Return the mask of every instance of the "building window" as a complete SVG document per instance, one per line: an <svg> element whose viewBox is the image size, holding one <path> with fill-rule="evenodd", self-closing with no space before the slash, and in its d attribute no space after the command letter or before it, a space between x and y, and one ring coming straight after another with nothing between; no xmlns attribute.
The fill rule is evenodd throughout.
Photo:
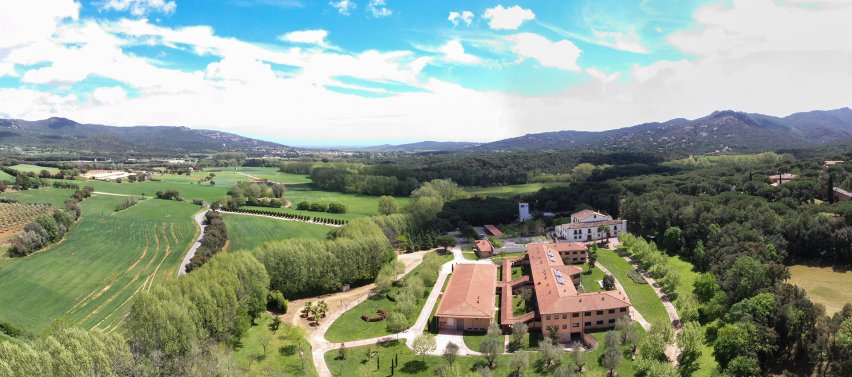
<svg viewBox="0 0 852 377"><path fill-rule="evenodd" d="M562 319L567 319L567 314L563 314L562 317Z"/></svg>
<svg viewBox="0 0 852 377"><path fill-rule="evenodd" d="M599 320L595 323L598 325L602 325L603 324L603 320Z"/></svg>
<svg viewBox="0 0 852 377"><path fill-rule="evenodd" d="M576 327L579 327L579 323L574 323L573 322L572 327L578 328Z"/></svg>
<svg viewBox="0 0 852 377"><path fill-rule="evenodd" d="M627 310L627 308L623 308L625 307L621 308L620 307L620 312L626 312Z"/></svg>
<svg viewBox="0 0 852 377"><path fill-rule="evenodd" d="M608 314L613 314L615 313L615 309L610 309L609 311L608 309Z"/></svg>
<svg viewBox="0 0 852 377"><path fill-rule="evenodd" d="M585 312L585 316L591 316L591 312L589 311L590 312Z"/></svg>
<svg viewBox="0 0 852 377"><path fill-rule="evenodd" d="M610 324L614 324L615 323L615 319L609 319L608 323Z"/></svg>
<svg viewBox="0 0 852 377"><path fill-rule="evenodd" d="M596 310L596 314L598 315L602 315L605 313L601 310L597 311Z"/></svg>
<svg viewBox="0 0 852 377"><path fill-rule="evenodd" d="M565 324L563 324L562 327L563 331L565 329L567 329L567 325Z"/></svg>
<svg viewBox="0 0 852 377"><path fill-rule="evenodd" d="M576 318L579 317L579 313L572 313L572 317Z"/></svg>
<svg viewBox="0 0 852 377"><path fill-rule="evenodd" d="M591 322L586 322L585 321L584 326L591 326Z"/></svg>
<svg viewBox="0 0 852 377"><path fill-rule="evenodd" d="M549 320L552 318L550 317L552 316L549 315L545 316L546 321L547 320Z"/></svg>

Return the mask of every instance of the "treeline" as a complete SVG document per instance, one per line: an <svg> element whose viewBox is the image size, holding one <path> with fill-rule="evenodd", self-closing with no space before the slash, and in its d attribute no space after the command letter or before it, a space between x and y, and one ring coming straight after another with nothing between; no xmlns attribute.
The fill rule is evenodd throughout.
<svg viewBox="0 0 852 377"><path fill-rule="evenodd" d="M119 212L134 206L139 202L133 197L129 197L127 198L126 198L120 203L115 207L115 212Z"/></svg>
<svg viewBox="0 0 852 377"><path fill-rule="evenodd" d="M299 239L267 243L253 252L264 265L271 279L271 289L280 291L286 297L292 299L339 291L344 285L365 283L374 280L384 264L394 262L396 255L385 232L401 230L410 226L410 221L405 215L394 215L362 219L351 221L344 226L331 232L328 240L309 240Z"/></svg>
<svg viewBox="0 0 852 377"><path fill-rule="evenodd" d="M69 199L65 201L64 208L55 210L51 216L45 215L41 215L34 221L26 225L22 233L12 239L8 254L13 257L23 257L31 254L53 243L59 242L79 218L81 214L79 203L86 198L90 197L94 189L88 186L83 189L76 190Z"/></svg>
<svg viewBox="0 0 852 377"><path fill-rule="evenodd" d="M818 370L823 374L840 376L849 374L852 343L841 344L834 335L844 322L852 325L852 305L830 319L826 314L824 308L811 302L801 288L785 283L789 273L783 263L793 258L828 259L849 264L849 244L846 234L851 234L844 219L820 214L820 206L790 200L775 202L738 192L696 196L674 194L668 190L627 197L622 209L632 232L654 237L661 248L691 261L700 271L705 271L694 285L694 297L679 298L681 316L697 319L708 326L707 336L724 375L747 376L788 371L795 374L809 375Z"/></svg>
<svg viewBox="0 0 852 377"><path fill-rule="evenodd" d="M222 364L240 338L248 330L253 320L266 308L269 277L263 266L249 253L221 254L191 273L165 284L158 285L150 292L141 292L131 306L126 326L129 348L133 356L133 373L121 375L161 376L217 375L223 368Z"/></svg>
<svg viewBox="0 0 852 377"><path fill-rule="evenodd" d="M591 181L574 183L565 187L544 188L534 193L527 195L525 199L533 210L565 213L588 208L600 210L614 217L619 217L620 213L619 204L619 198L623 190L621 186L608 181L600 182Z"/></svg>
<svg viewBox="0 0 852 377"><path fill-rule="evenodd" d="M210 209L205 214L205 222L206 226L200 244L195 253L186 267L186 272L188 273L200 267L206 263L216 254L223 249L228 240L228 234L227 227L219 213Z"/></svg>
<svg viewBox="0 0 852 377"><path fill-rule="evenodd" d="M300 210L318 212L325 212L338 214L342 214L347 212L347 208L343 203L332 202L328 204L315 202L313 203L305 201L297 203L296 209Z"/></svg>
<svg viewBox="0 0 852 377"><path fill-rule="evenodd" d="M235 209L225 209L231 212L253 214L277 217L316 223L335 225L342 225L348 222L345 220L316 217L288 213L240 208Z"/></svg>
<svg viewBox="0 0 852 377"><path fill-rule="evenodd" d="M518 220L518 205L516 201L508 199L489 197L485 198L479 197L473 197L449 202L445 204L442 210L436 217L446 220L452 228L458 228L466 224L482 225L483 224L508 224Z"/></svg>
<svg viewBox="0 0 852 377"><path fill-rule="evenodd" d="M419 186L419 181L413 178L406 178L400 179L396 177L371 174L368 167L353 170L351 163L344 166L337 163L324 166L313 166L310 171L310 178L317 186L325 190L349 193L353 193L377 196L382 195L406 196Z"/></svg>

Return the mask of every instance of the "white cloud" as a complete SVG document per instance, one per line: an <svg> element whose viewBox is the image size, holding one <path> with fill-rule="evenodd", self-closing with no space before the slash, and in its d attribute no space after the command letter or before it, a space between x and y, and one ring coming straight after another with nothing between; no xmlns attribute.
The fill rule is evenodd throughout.
<svg viewBox="0 0 852 377"><path fill-rule="evenodd" d="M505 8L501 5L497 5L496 7L486 9L482 17L484 19L489 20L489 27L494 30L516 30L526 21L534 20L535 15L531 10L522 8L516 5L509 8Z"/></svg>
<svg viewBox="0 0 852 377"><path fill-rule="evenodd" d="M386 6L385 0L370 0L367 9L371 12L372 16L377 18L391 16L394 12Z"/></svg>
<svg viewBox="0 0 852 377"><path fill-rule="evenodd" d="M470 26L473 20L474 16L473 12L465 10L461 12L451 11L449 14L448 19L454 26L458 26L460 21L464 22L468 26Z"/></svg>
<svg viewBox="0 0 852 377"><path fill-rule="evenodd" d="M646 54L650 52L642 43L641 39L635 31L631 31L626 33L620 32L606 32L594 30L592 31L597 39L595 43L619 50L643 54Z"/></svg>
<svg viewBox="0 0 852 377"><path fill-rule="evenodd" d="M280 40L294 43L309 44L317 45L321 47L327 48L331 47L326 40L329 34L328 30L316 29L314 30L303 30L290 32L279 36L278 39Z"/></svg>
<svg viewBox="0 0 852 377"><path fill-rule="evenodd" d="M127 92L120 86L115 86L111 87L101 87L97 88L92 92L91 96L93 100L100 104L113 104L125 101L127 98Z"/></svg>
<svg viewBox="0 0 852 377"><path fill-rule="evenodd" d="M80 4L73 0L47 0L43 1L0 1L0 59L2 55L2 49L24 45L49 38L55 31L58 23L64 19L77 19L79 12Z"/></svg>
<svg viewBox="0 0 852 377"><path fill-rule="evenodd" d="M590 76L604 83L608 83L617 79L622 75L618 72L608 74L598 69L594 68L588 68L584 70Z"/></svg>
<svg viewBox="0 0 852 377"><path fill-rule="evenodd" d="M348 0L340 0L338 1L333 1L329 3L333 8L337 9L338 13L346 16L350 15L352 10L356 9L357 5L354 1Z"/></svg>
<svg viewBox="0 0 852 377"><path fill-rule="evenodd" d="M167 0L107 0L97 3L96 3L100 10L108 10L124 12L128 11L135 16L143 16L154 13L160 13L168 15L174 13L177 5L176 5L175 1Z"/></svg>
<svg viewBox="0 0 852 377"><path fill-rule="evenodd" d="M477 64L481 62L481 59L476 56L466 53L462 43L458 40L451 40L439 49L442 54L443 52L443 60L454 63L469 64Z"/></svg>
<svg viewBox="0 0 852 377"><path fill-rule="evenodd" d="M581 69L577 64L577 60L581 54L581 50L571 42L567 40L563 40L554 42L538 34L532 33L520 33L505 37L511 44L511 50L518 55L520 61L530 58L538 61L542 66L556 68L569 71L578 71Z"/></svg>

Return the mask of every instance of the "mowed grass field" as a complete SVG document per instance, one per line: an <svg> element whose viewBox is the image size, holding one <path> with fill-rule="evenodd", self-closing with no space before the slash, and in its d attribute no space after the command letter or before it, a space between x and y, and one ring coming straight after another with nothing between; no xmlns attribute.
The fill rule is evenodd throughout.
<svg viewBox="0 0 852 377"><path fill-rule="evenodd" d="M272 321L271 315L262 314L241 339L233 354L233 360L239 370L247 376L316 376L317 373L311 357L311 345L306 339L305 330L299 327L289 325L282 323L277 331L272 332L269 326ZM265 354L263 346L264 337L270 337ZM304 356L304 366L300 354L300 350Z"/></svg>
<svg viewBox="0 0 852 377"><path fill-rule="evenodd" d="M176 276L178 267L190 245L200 232L191 217L200 207L181 202L149 199L118 213L113 208L125 198L117 196L96 195L82 202L83 218L62 241L28 257L11 259L0 268L0 320L8 321L33 334L38 334L57 319L63 318L86 328L97 328L108 331L119 330L134 295Z"/></svg>
<svg viewBox="0 0 852 377"><path fill-rule="evenodd" d="M635 269L628 262L611 250L605 249L599 249L597 262L603 264L623 286L629 298L631 303L642 315L648 322L660 321L669 322L668 315L662 303L650 285L646 284L637 284L627 276L627 272Z"/></svg>
<svg viewBox="0 0 852 377"><path fill-rule="evenodd" d="M18 171L39 173L43 170L47 170L52 174L59 172L59 169L52 167L47 167L35 165L23 164L19 164L10 167L10 168Z"/></svg>
<svg viewBox="0 0 852 377"><path fill-rule="evenodd" d="M327 234L334 228L328 226L294 221L281 220L257 216L234 214L222 214L228 230L229 242L228 251L247 250L253 249L271 241L277 241L296 238L325 239Z"/></svg>
<svg viewBox="0 0 852 377"><path fill-rule="evenodd" d="M466 191L475 196L488 196L506 198L511 198L518 195L533 193L545 187L554 187L567 186L567 183L532 183L530 184L508 185L503 186L481 187L471 187L465 188Z"/></svg>
<svg viewBox="0 0 852 377"><path fill-rule="evenodd" d="M287 192L284 194L284 198L290 201L292 205L291 208L277 208L243 207L249 209L267 210L271 211L342 220L350 220L362 217L378 215L378 197L317 190L313 184L300 184L290 185ZM324 212L301 211L293 208L301 201L325 203L337 202L346 205L347 209L347 213L343 214L335 214ZM409 202L409 198L405 197L397 197L396 200L400 208L404 207Z"/></svg>
<svg viewBox="0 0 852 377"><path fill-rule="evenodd" d="M840 271L836 271L831 267L821 266L793 265L788 267L791 276L789 282L802 288L807 292L809 299L816 303L820 303L824 305L829 316L840 311L845 304L852 303L852 270Z"/></svg>
<svg viewBox="0 0 852 377"><path fill-rule="evenodd" d="M0 171L0 181L5 181L14 182L15 179L16 178L3 171Z"/></svg>

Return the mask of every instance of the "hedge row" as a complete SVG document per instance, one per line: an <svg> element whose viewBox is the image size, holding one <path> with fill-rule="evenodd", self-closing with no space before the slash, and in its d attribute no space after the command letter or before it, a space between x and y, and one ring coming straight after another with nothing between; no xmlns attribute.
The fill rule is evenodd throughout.
<svg viewBox="0 0 852 377"><path fill-rule="evenodd" d="M240 209L231 210L231 212L251 214L262 215L283 218L324 224L335 225L343 225L348 222L345 220L331 219L327 218L315 217L303 215L270 211L238 208Z"/></svg>

